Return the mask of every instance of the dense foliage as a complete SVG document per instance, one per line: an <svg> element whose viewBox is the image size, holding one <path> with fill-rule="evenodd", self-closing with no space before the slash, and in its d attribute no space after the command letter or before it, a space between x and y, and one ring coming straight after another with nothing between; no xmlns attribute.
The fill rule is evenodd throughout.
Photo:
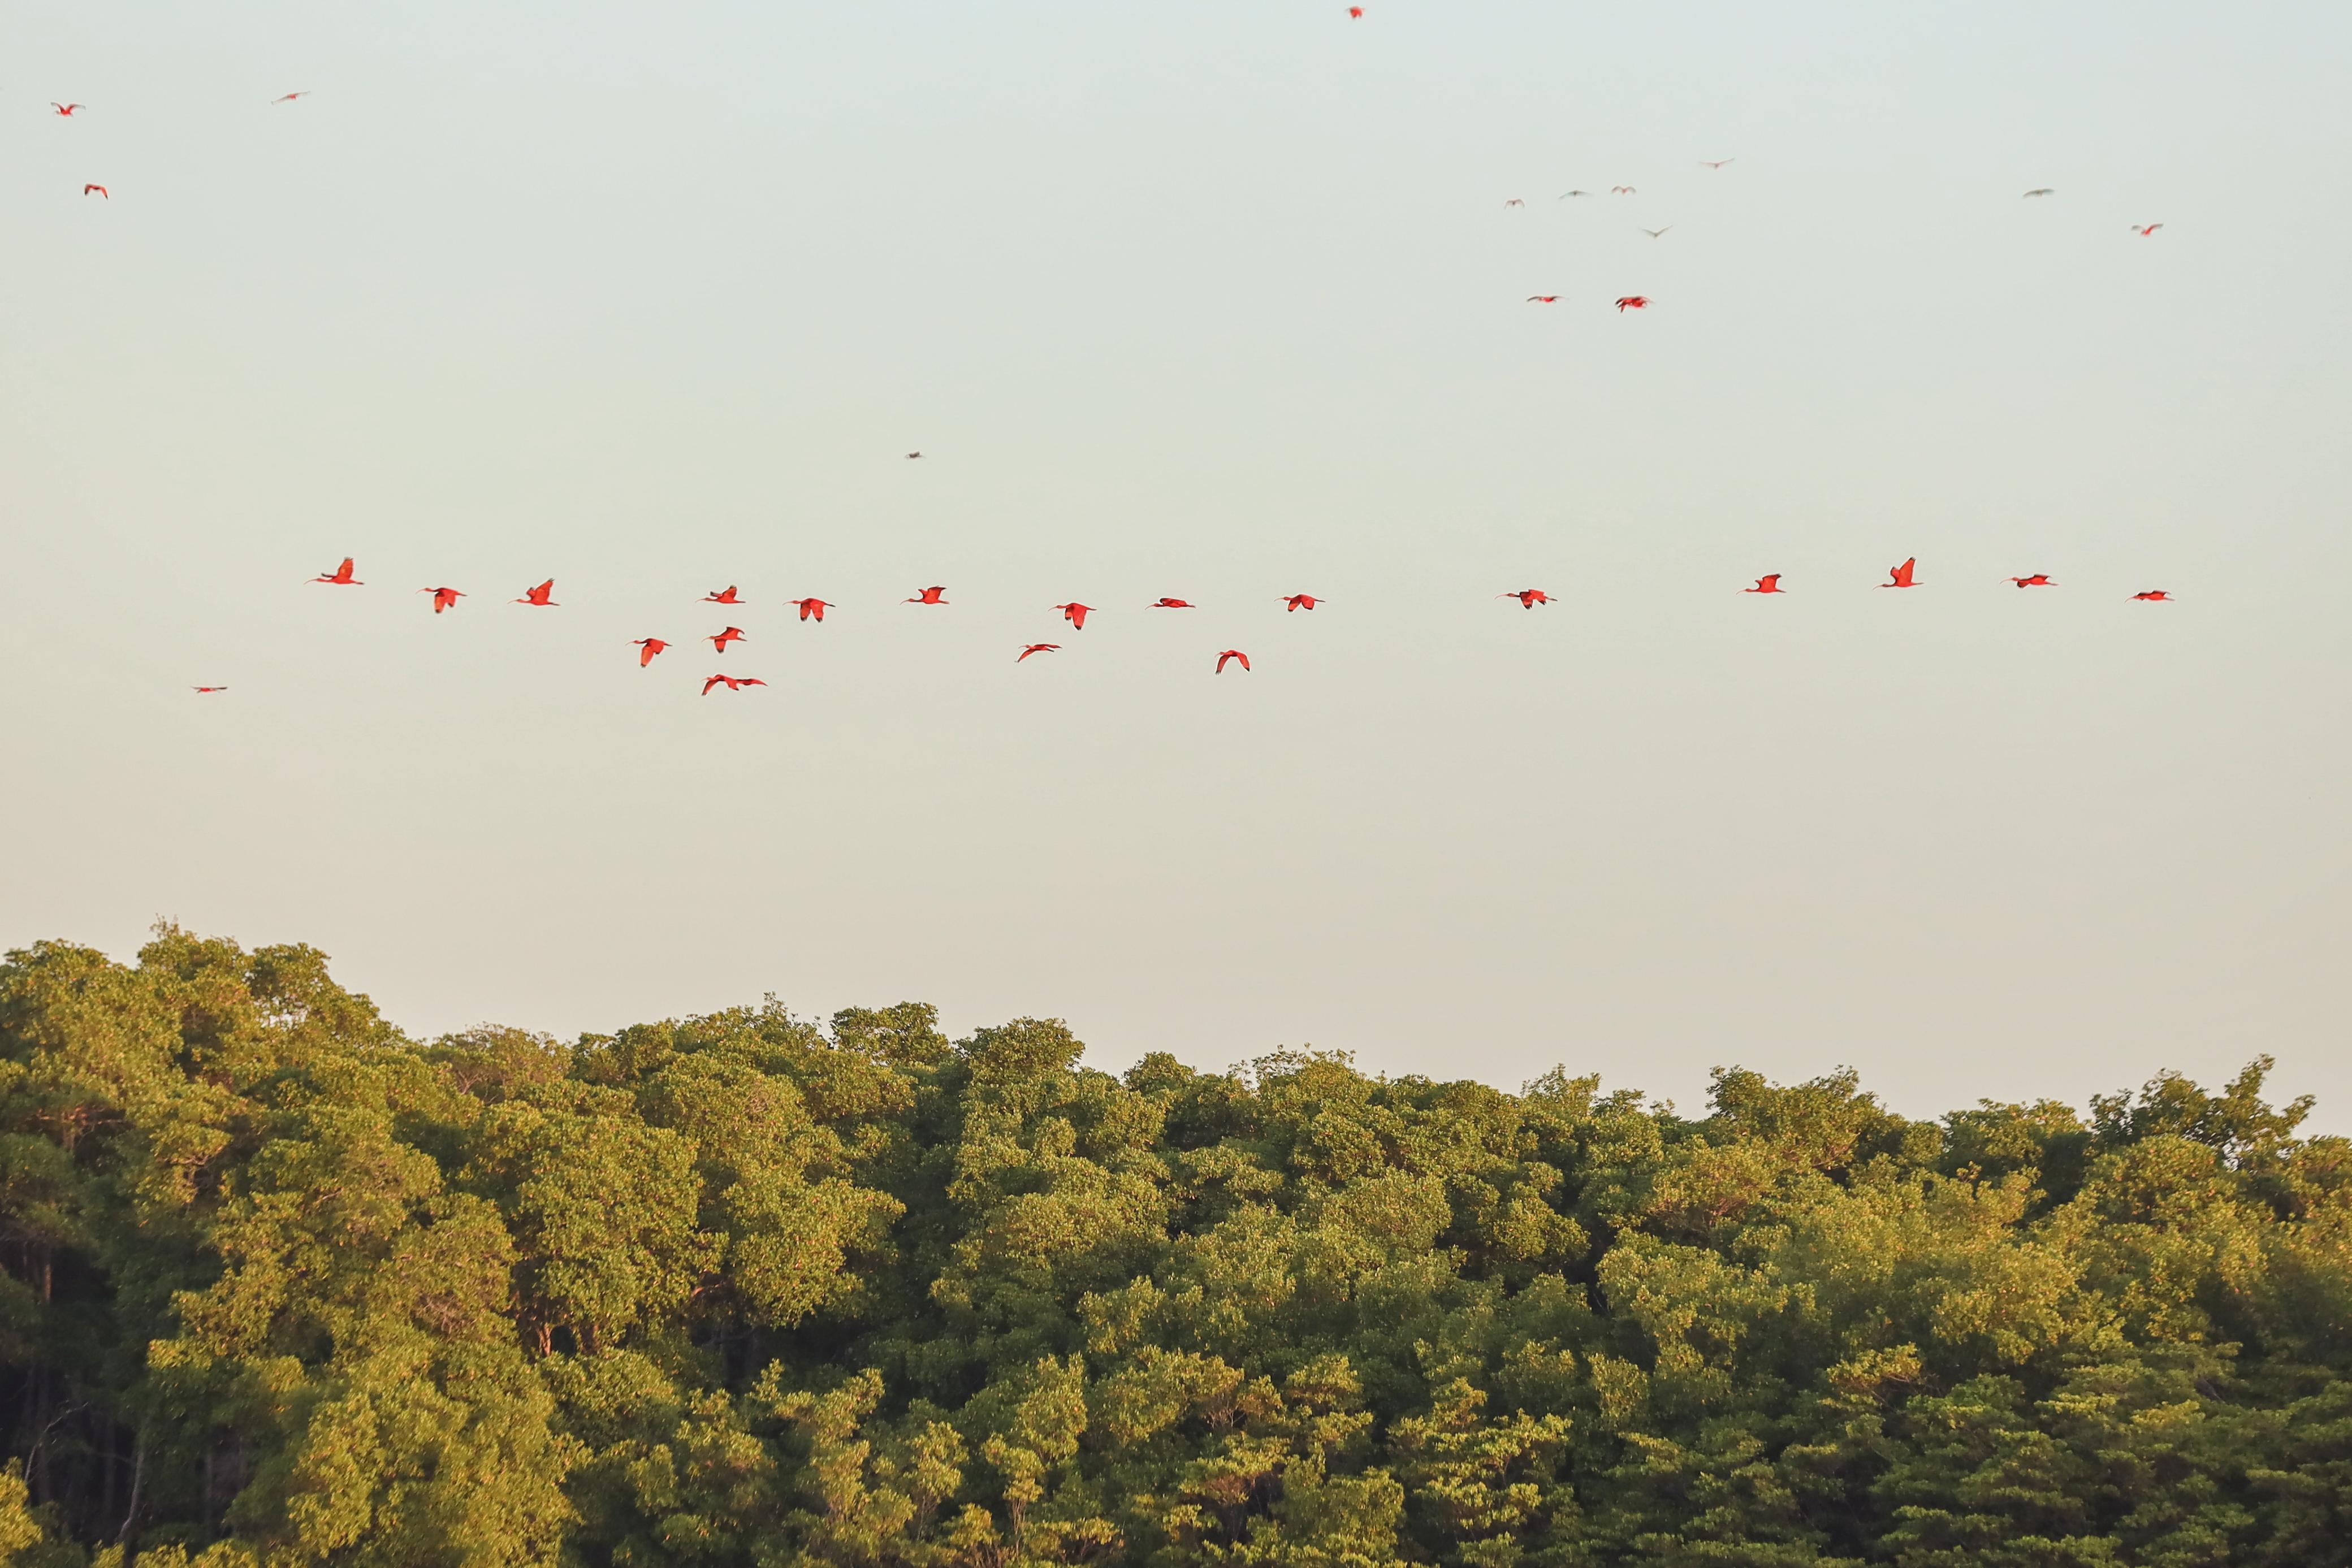
<svg viewBox="0 0 2352 1568"><path fill-rule="evenodd" d="M491 1028L421 1045L401 1036L301 946L242 950L165 927L132 967L64 944L14 953L0 968L1 1562L32 1564L798 1564L882 1568L1676 1564L2352 1564L2352 1145L2294 1134L2305 1107L2265 1105L2260 1061L2217 1096L2173 1075L2093 1106L1986 1104L1927 1124L1888 1114L1845 1073L1790 1088L1722 1071L1703 1119L1556 1072L1513 1096L1475 1083L1366 1078L1339 1057L1286 1051L1216 1074L1153 1056L1119 1078L1086 1069L1062 1024L1025 1019L950 1042L922 1005L841 1012L823 1030L772 1004L562 1043Z"/></svg>

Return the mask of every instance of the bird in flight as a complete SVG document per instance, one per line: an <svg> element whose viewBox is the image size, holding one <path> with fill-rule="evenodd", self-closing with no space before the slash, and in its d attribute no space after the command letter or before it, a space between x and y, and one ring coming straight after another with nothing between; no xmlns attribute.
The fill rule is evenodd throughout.
<svg viewBox="0 0 2352 1568"><path fill-rule="evenodd" d="M1524 207L1525 204L1523 198L1507 198L1503 204L1507 207Z"/></svg>
<svg viewBox="0 0 2352 1568"><path fill-rule="evenodd" d="M1016 663L1024 661L1032 654L1045 652L1059 651L1060 645L1050 643L1033 643L1025 645L1016 658Z"/></svg>
<svg viewBox="0 0 2352 1568"><path fill-rule="evenodd" d="M1667 232L1675 225L1669 225L1664 227L1654 230L1644 228L1641 231L1654 239L1663 236L1664 233Z"/></svg>
<svg viewBox="0 0 2352 1568"><path fill-rule="evenodd" d="M352 558L345 558L332 572L315 577L311 581L340 585L363 585L362 581L353 577L354 562Z"/></svg>
<svg viewBox="0 0 2352 1568"><path fill-rule="evenodd" d="M2048 187L2037 187L2022 193L2024 198L2034 198L2044 197L2054 193L2054 189Z"/></svg>
<svg viewBox="0 0 2352 1568"><path fill-rule="evenodd" d="M631 641L641 649L640 661L641 669L649 666L654 658L666 650L669 645L667 642L657 637L649 637Z"/></svg>
<svg viewBox="0 0 2352 1568"><path fill-rule="evenodd" d="M1916 558L1912 558L1890 569L1890 581L1876 586L1884 588L1907 588L1915 586L1914 575L1916 565Z"/></svg>
<svg viewBox="0 0 2352 1568"><path fill-rule="evenodd" d="M1531 609L1539 604L1551 602L1551 596L1539 588L1499 593L1496 597L1519 600L1524 609Z"/></svg>
<svg viewBox="0 0 2352 1568"><path fill-rule="evenodd" d="M715 674L704 682L701 695L707 696L714 686L724 685L732 692L748 685L766 685L766 682L762 679L751 677L732 677L722 674Z"/></svg>
<svg viewBox="0 0 2352 1568"><path fill-rule="evenodd" d="M1351 18L1360 19L1364 14L1364 7L1360 5L1349 5L1348 9L1348 13Z"/></svg>
<svg viewBox="0 0 2352 1568"><path fill-rule="evenodd" d="M1063 613L1065 619L1070 622L1076 630L1083 630L1087 616L1094 608L1074 601L1064 604L1058 604L1053 607Z"/></svg>
<svg viewBox="0 0 2352 1568"><path fill-rule="evenodd" d="M1282 596L1286 604L1286 612L1292 612L1303 609L1312 612L1321 601L1316 596L1302 593Z"/></svg>
<svg viewBox="0 0 2352 1568"><path fill-rule="evenodd" d="M831 607L828 602L818 598L811 597L787 601L798 607L800 620L805 622L813 618L821 623L824 619L825 611Z"/></svg>
<svg viewBox="0 0 2352 1568"><path fill-rule="evenodd" d="M1528 297L1527 302L1539 302L1549 304L1557 302L1560 296L1535 296Z"/></svg>
<svg viewBox="0 0 2352 1568"><path fill-rule="evenodd" d="M103 198L110 201L110 195L106 186L96 183L86 183L81 191L84 196L93 193L100 194Z"/></svg>
<svg viewBox="0 0 2352 1568"><path fill-rule="evenodd" d="M206 694L225 691L228 689L226 685L197 685L191 689L195 692L201 694Z"/></svg>
<svg viewBox="0 0 2352 1568"><path fill-rule="evenodd" d="M1248 655L1238 650L1229 649L1219 653L1215 673L1221 674L1229 661L1237 661L1245 673L1250 671L1252 666Z"/></svg>
<svg viewBox="0 0 2352 1568"><path fill-rule="evenodd" d="M2135 232L2143 237L2150 236L2158 229L2165 226L2163 223L2158 222L2145 225L2136 224L2129 225Z"/></svg>
<svg viewBox="0 0 2352 1568"><path fill-rule="evenodd" d="M437 615L455 606L457 600L465 595L461 591L446 586L419 590L433 596L433 611Z"/></svg>
<svg viewBox="0 0 2352 1568"><path fill-rule="evenodd" d="M557 607L551 596L554 579L550 579L536 586L527 590L525 596L512 601L538 607Z"/></svg>
<svg viewBox="0 0 2352 1568"><path fill-rule="evenodd" d="M303 97L311 95L310 89L305 89L288 93L271 100L272 105L294 101Z"/></svg>
<svg viewBox="0 0 2352 1568"><path fill-rule="evenodd" d="M705 595L704 602L734 605L741 602L738 596L738 588L734 585L730 585L722 590L710 592Z"/></svg>
<svg viewBox="0 0 2352 1568"><path fill-rule="evenodd" d="M2042 572L2025 576L2016 576L2009 579L2019 590L2035 586L2055 586L2051 578Z"/></svg>
<svg viewBox="0 0 2352 1568"><path fill-rule="evenodd" d="M1556 200L1562 200L1589 195L1590 193L1581 189L1573 189L1562 193Z"/></svg>
<svg viewBox="0 0 2352 1568"><path fill-rule="evenodd" d="M1779 585L1782 573L1774 573L1759 577L1756 581L1756 585L1741 591L1748 593L1771 594L1786 592Z"/></svg>
<svg viewBox="0 0 2352 1568"><path fill-rule="evenodd" d="M1639 295L1619 298L1614 303L1621 313L1628 309L1643 309L1648 308L1651 302L1647 297Z"/></svg>
<svg viewBox="0 0 2352 1568"><path fill-rule="evenodd" d="M942 605L948 603L942 597L945 591L942 586L933 586L921 589L918 596L908 599L905 602L930 605Z"/></svg>
<svg viewBox="0 0 2352 1568"><path fill-rule="evenodd" d="M924 455L920 450L908 452L905 455L908 460L920 459Z"/></svg>
<svg viewBox="0 0 2352 1568"><path fill-rule="evenodd" d="M1717 170L1735 161L1735 157L1717 161L1710 161L1705 160L1699 161L1701 166Z"/></svg>
<svg viewBox="0 0 2352 1568"><path fill-rule="evenodd" d="M1176 598L1162 597L1159 599L1150 607L1161 608L1195 608L1191 602Z"/></svg>
<svg viewBox="0 0 2352 1568"><path fill-rule="evenodd" d="M2135 601L2171 601L2170 596L2168 591L2148 591L2137 593L2132 596Z"/></svg>
<svg viewBox="0 0 2352 1568"><path fill-rule="evenodd" d="M746 634L739 628L730 625L724 628L720 633L715 634L708 639L713 643L715 650L723 653L730 643L744 639Z"/></svg>
<svg viewBox="0 0 2352 1568"><path fill-rule="evenodd" d="M1612 187L1612 193L1636 193L1635 188L1629 185L1617 185Z"/></svg>
<svg viewBox="0 0 2352 1568"><path fill-rule="evenodd" d="M87 106L79 103L58 103L53 100L52 107L55 113L61 117L70 117Z"/></svg>

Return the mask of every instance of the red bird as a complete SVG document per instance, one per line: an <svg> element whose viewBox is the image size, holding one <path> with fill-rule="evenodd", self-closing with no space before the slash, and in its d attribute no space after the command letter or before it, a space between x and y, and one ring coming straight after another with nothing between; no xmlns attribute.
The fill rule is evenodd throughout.
<svg viewBox="0 0 2352 1568"><path fill-rule="evenodd" d="M225 691L229 688L224 685L199 685L192 688L194 692L201 694L206 694Z"/></svg>
<svg viewBox="0 0 2352 1568"><path fill-rule="evenodd" d="M525 596L512 601L538 607L556 607L551 597L554 579L550 579L541 584L527 590Z"/></svg>
<svg viewBox="0 0 2352 1568"><path fill-rule="evenodd" d="M1076 601L1063 604L1058 604L1053 607L1063 613L1065 618L1076 629L1083 630L1087 616L1094 609Z"/></svg>
<svg viewBox="0 0 2352 1568"><path fill-rule="evenodd" d="M94 193L99 194L104 199L110 200L110 195L106 186L95 183L85 183L82 193L85 197L89 194Z"/></svg>
<svg viewBox="0 0 2352 1568"><path fill-rule="evenodd" d="M1527 302L1539 302L1549 304L1557 302L1560 296L1535 296L1528 297Z"/></svg>
<svg viewBox="0 0 2352 1568"><path fill-rule="evenodd" d="M1049 643L1034 643L1026 645L1016 658L1016 663L1024 661L1031 654L1044 652L1059 651L1060 645Z"/></svg>
<svg viewBox="0 0 2352 1568"><path fill-rule="evenodd" d="M711 636L708 639L713 643L715 651L724 653L728 645L734 641L743 640L746 634L739 628L730 625L723 629L721 632Z"/></svg>
<svg viewBox="0 0 2352 1568"><path fill-rule="evenodd" d="M1321 601L1316 596L1302 593L1283 596L1286 612L1294 612L1301 608L1312 612Z"/></svg>
<svg viewBox="0 0 2352 1568"><path fill-rule="evenodd" d="M1778 587L1782 574L1774 573L1759 577L1753 587L1742 592L1766 594L1783 593L1785 591Z"/></svg>
<svg viewBox="0 0 2352 1568"><path fill-rule="evenodd" d="M310 95L310 89L302 89L283 95L271 100L272 105L297 100L300 98Z"/></svg>
<svg viewBox="0 0 2352 1568"><path fill-rule="evenodd" d="M2135 601L2171 601L2169 593L2166 591L2149 591L2137 593L2132 596Z"/></svg>
<svg viewBox="0 0 2352 1568"><path fill-rule="evenodd" d="M1550 602L1551 597L1544 591L1538 588L1497 594L1501 598L1518 600L1526 609L1531 609L1538 604Z"/></svg>
<svg viewBox="0 0 2352 1568"><path fill-rule="evenodd" d="M460 591L447 587L436 587L418 591L433 595L433 611L437 615L455 606L457 601L465 595Z"/></svg>
<svg viewBox="0 0 2352 1568"><path fill-rule="evenodd" d="M934 586L922 589L918 595L904 601L929 605L942 605L948 602L943 599L944 588L940 586Z"/></svg>
<svg viewBox="0 0 2352 1568"><path fill-rule="evenodd" d="M1911 558L1897 566L1890 568L1890 581L1876 586L1883 588L1893 588L1906 589L1915 585L1914 574L1916 566L1916 558Z"/></svg>
<svg viewBox="0 0 2352 1568"><path fill-rule="evenodd" d="M1615 306L1622 313L1629 308L1635 309L1646 308L1652 303L1647 297L1639 295L1620 298L1614 301Z"/></svg>
<svg viewBox="0 0 2352 1568"><path fill-rule="evenodd" d="M2164 226L2162 222L2145 225L2131 225L2132 229L2143 237L2152 236L2153 233Z"/></svg>
<svg viewBox="0 0 2352 1568"><path fill-rule="evenodd" d="M1219 653L1215 673L1222 674L1228 661L1238 661L1244 672L1250 671L1251 664L1247 654L1238 650L1228 649Z"/></svg>
<svg viewBox="0 0 2352 1568"><path fill-rule="evenodd" d="M811 597L786 601L797 605L800 620L805 622L813 618L820 622L824 620L825 611L831 607L828 602L817 598Z"/></svg>
<svg viewBox="0 0 2352 1568"><path fill-rule="evenodd" d="M362 581L353 576L354 563L352 558L345 558L333 572L315 577L311 581L340 585L363 585Z"/></svg>
<svg viewBox="0 0 2352 1568"><path fill-rule="evenodd" d="M703 601L707 602L733 605L740 602L736 586L730 585L724 589L708 593Z"/></svg>
<svg viewBox="0 0 2352 1568"><path fill-rule="evenodd" d="M2014 577L2008 579L2020 590L2033 586L2054 586L2051 579L2047 574L2037 573L2027 576Z"/></svg>
<svg viewBox="0 0 2352 1568"><path fill-rule="evenodd" d="M1348 13L1351 18L1360 18L1364 14L1364 8L1360 5L1349 5L1348 9Z"/></svg>
<svg viewBox="0 0 2352 1568"><path fill-rule="evenodd" d="M55 113L62 117L69 117L87 106L79 103L60 104L52 100L52 106Z"/></svg>
<svg viewBox="0 0 2352 1568"><path fill-rule="evenodd" d="M632 641L641 648L640 669L649 666L654 658L666 650L669 645L666 641L657 637L650 637Z"/></svg>
<svg viewBox="0 0 2352 1568"><path fill-rule="evenodd" d="M1188 601L1179 599L1163 597L1157 600L1151 607L1161 608L1192 608L1195 607Z"/></svg>
<svg viewBox="0 0 2352 1568"><path fill-rule="evenodd" d="M722 674L715 674L705 681L701 695L707 696L714 686L724 685L732 692L748 685L763 685L767 684L762 679L748 677L731 677Z"/></svg>

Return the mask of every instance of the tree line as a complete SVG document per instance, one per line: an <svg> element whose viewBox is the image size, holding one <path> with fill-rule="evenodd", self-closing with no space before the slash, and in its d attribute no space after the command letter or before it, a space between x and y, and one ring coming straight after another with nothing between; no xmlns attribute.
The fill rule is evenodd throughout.
<svg viewBox="0 0 2352 1568"><path fill-rule="evenodd" d="M842 1010L822 1027L774 1003L560 1041L493 1027L424 1042L404 1037L305 946L241 947L164 926L130 966L61 942L13 952L0 967L0 1563L120 1568L744 1565L748 1568L1570 1568L1617 1563L1932 1568L2352 1563L2352 1144L2297 1134L2309 1103L2267 1103L2260 1059L2217 1093L2171 1073L2091 1105L1984 1103L1927 1122L1890 1114L1846 1072L1788 1087L1725 1069L1699 1116L1559 1070L1511 1094L1475 1082L1366 1076L1338 1053L1282 1051L1221 1072L1152 1055L1119 1076L1089 1069L1064 1024L1025 1018L951 1041L925 1005Z"/></svg>

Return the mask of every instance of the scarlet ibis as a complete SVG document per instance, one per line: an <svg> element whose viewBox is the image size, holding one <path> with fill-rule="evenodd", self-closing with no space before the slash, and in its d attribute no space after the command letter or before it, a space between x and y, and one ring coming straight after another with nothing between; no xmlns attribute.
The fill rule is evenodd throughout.
<svg viewBox="0 0 2352 1568"><path fill-rule="evenodd" d="M1292 612L1303 609L1312 612L1321 601L1315 595L1301 593L1283 596L1286 612Z"/></svg>
<svg viewBox="0 0 2352 1568"><path fill-rule="evenodd" d="M1906 589L1915 585L1914 575L1916 565L1916 558L1910 558L1899 565L1890 569L1890 581L1877 585L1882 588L1891 588Z"/></svg>
<svg viewBox="0 0 2352 1568"><path fill-rule="evenodd" d="M446 586L419 590L433 596L433 611L437 615L455 606L457 600L464 596L463 592Z"/></svg>
<svg viewBox="0 0 2352 1568"><path fill-rule="evenodd" d="M1054 606L1076 630L1083 630L1087 617L1094 608L1075 601Z"/></svg>
<svg viewBox="0 0 2352 1568"><path fill-rule="evenodd" d="M1045 652L1059 651L1060 645L1049 643L1034 643L1026 645L1016 658L1016 663L1024 661L1031 654Z"/></svg>
<svg viewBox="0 0 2352 1568"><path fill-rule="evenodd" d="M724 628L720 633L712 635L708 639L714 643L714 650L723 653L730 643L744 639L746 634L739 628L730 625Z"/></svg>
<svg viewBox="0 0 2352 1568"><path fill-rule="evenodd" d="M1787 591L1778 587L1782 574L1774 572L1757 579L1755 587L1741 591L1745 592L1765 594L1780 593Z"/></svg>
<svg viewBox="0 0 2352 1568"><path fill-rule="evenodd" d="M1614 303L1621 313L1628 309L1644 309L1652 303L1647 297L1639 295L1618 298Z"/></svg>
<svg viewBox="0 0 2352 1568"><path fill-rule="evenodd" d="M2164 223L2158 222L2143 225L2130 225L2136 233L2144 237L2151 236L2153 233L2164 226Z"/></svg>
<svg viewBox="0 0 2352 1568"><path fill-rule="evenodd" d="M110 195L106 186L95 183L86 183L81 193L86 196L90 193L98 193L104 199L110 200Z"/></svg>
<svg viewBox="0 0 2352 1568"><path fill-rule="evenodd" d="M2137 593L2132 596L2135 601L2172 601L2168 591L2148 591Z"/></svg>
<svg viewBox="0 0 2352 1568"><path fill-rule="evenodd" d="M767 685L762 679L751 677L732 677L722 674L715 674L704 682L701 695L707 696L714 686L724 685L732 692L746 686Z"/></svg>
<svg viewBox="0 0 2352 1568"><path fill-rule="evenodd" d="M1163 597L1159 599L1150 607L1161 608L1194 608L1192 604L1181 599Z"/></svg>
<svg viewBox="0 0 2352 1568"><path fill-rule="evenodd" d="M1247 654L1238 650L1229 649L1219 653L1215 674L1222 674L1229 661L1237 661L1245 673L1251 671L1251 664Z"/></svg>
<svg viewBox="0 0 2352 1568"><path fill-rule="evenodd" d="M1497 597L1518 600L1525 609L1532 609L1537 605L1549 602L1551 598L1547 591L1539 589L1529 589L1498 594Z"/></svg>
<svg viewBox="0 0 2352 1568"><path fill-rule="evenodd" d="M730 585L724 589L707 593L703 601L707 602L731 605L740 604L736 585Z"/></svg>
<svg viewBox="0 0 2352 1568"><path fill-rule="evenodd" d="M52 107L56 114L62 117L69 117L87 107L79 103L59 104L52 100Z"/></svg>
<svg viewBox="0 0 2352 1568"><path fill-rule="evenodd" d="M554 579L550 579L536 586L527 590L525 596L511 601L538 607L556 607L556 603L551 597Z"/></svg>
<svg viewBox="0 0 2352 1568"><path fill-rule="evenodd" d="M930 605L942 605L949 602L943 600L944 588L940 586L933 586L921 589L918 596L908 599L905 602Z"/></svg>
<svg viewBox="0 0 2352 1568"><path fill-rule="evenodd" d="M799 619L803 622L814 619L822 623L825 612L832 605L818 598L810 597L786 601L796 606L799 611Z"/></svg>
<svg viewBox="0 0 2352 1568"><path fill-rule="evenodd" d="M362 581L353 577L354 564L352 558L345 558L332 572L316 577L311 581L339 585L363 585Z"/></svg>
<svg viewBox="0 0 2352 1568"><path fill-rule="evenodd" d="M640 664L641 669L649 666L654 658L666 650L669 645L667 642L656 636L633 640L634 644L641 647Z"/></svg>
<svg viewBox="0 0 2352 1568"><path fill-rule="evenodd" d="M2021 589L2036 586L2055 586L2048 574L2037 573L2025 576L2012 577L2009 579L2017 588Z"/></svg>

